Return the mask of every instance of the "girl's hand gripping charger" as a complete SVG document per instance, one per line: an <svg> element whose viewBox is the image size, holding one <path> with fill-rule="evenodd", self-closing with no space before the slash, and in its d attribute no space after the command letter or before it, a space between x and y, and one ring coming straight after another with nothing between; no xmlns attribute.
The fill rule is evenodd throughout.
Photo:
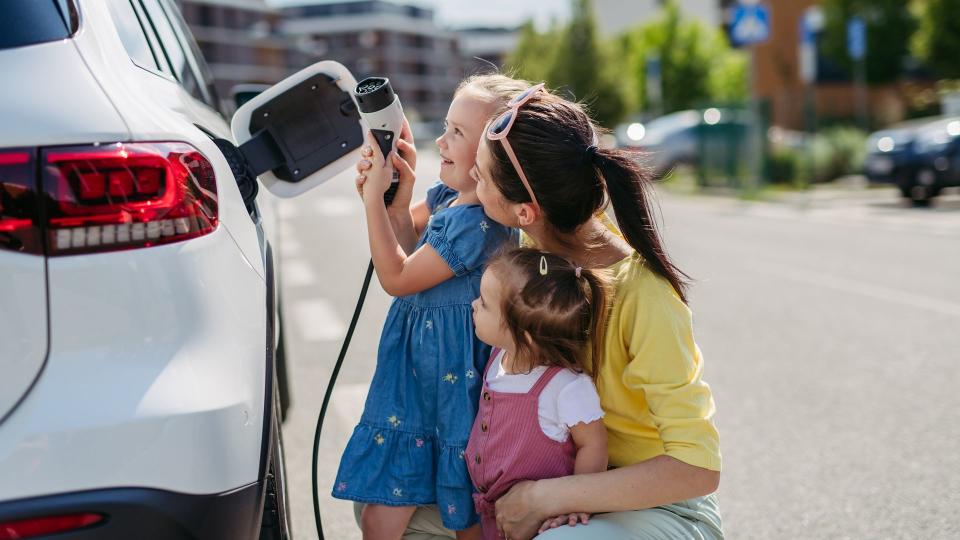
<svg viewBox="0 0 960 540"><path fill-rule="evenodd" d="M399 99L395 94L387 78L377 77L368 77L357 84L354 94L362 120L375 139L386 161L385 165L393 170L392 184L384 196L385 204L389 206L395 195L399 185L399 173L394 169L388 156L390 152L397 150L397 140L400 136L404 118L402 107Z"/></svg>

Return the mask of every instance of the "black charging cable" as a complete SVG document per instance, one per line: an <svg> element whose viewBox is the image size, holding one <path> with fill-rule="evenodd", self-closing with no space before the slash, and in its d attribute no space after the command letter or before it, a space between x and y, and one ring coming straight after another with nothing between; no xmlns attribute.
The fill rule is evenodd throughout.
<svg viewBox="0 0 960 540"><path fill-rule="evenodd" d="M319 501L318 482L317 476L319 453L319 443L323 424L333 390L363 307L372 277L374 268L372 258L368 265L360 293L352 318L328 383L317 420L314 438L312 464L312 488L314 516L319 540L324 540ZM386 206L391 205L399 185L395 183L388 188L384 196Z"/></svg>

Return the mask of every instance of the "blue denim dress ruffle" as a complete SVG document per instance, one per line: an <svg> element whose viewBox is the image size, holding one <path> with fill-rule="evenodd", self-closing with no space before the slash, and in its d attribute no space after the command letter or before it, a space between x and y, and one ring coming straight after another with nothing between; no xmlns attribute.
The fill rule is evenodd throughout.
<svg viewBox="0 0 960 540"><path fill-rule="evenodd" d="M516 243L514 231L488 219L480 205L449 206L458 193L439 182L427 192L427 204L432 216L416 248L430 244L455 272L454 277L426 291L393 299L381 336L376 368L361 419L344 451L332 493L335 498L394 506L437 504L446 527L460 531L477 522L472 500L472 487L463 456L477 408L483 370L491 348L476 339L470 303L479 296L480 279L488 257L510 240Z"/></svg>

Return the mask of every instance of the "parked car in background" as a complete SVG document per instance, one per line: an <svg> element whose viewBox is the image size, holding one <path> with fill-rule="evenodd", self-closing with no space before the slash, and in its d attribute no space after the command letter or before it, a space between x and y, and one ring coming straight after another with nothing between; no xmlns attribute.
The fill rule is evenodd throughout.
<svg viewBox="0 0 960 540"><path fill-rule="evenodd" d="M618 146L626 150L637 152L640 158L653 172L655 178L663 178L679 165L695 166L702 155L703 136L708 128L713 134L728 129L740 136L744 133L745 125L742 112L729 109L710 108L703 110L687 110L671 113L646 122L635 121L618 125L614 131Z"/></svg>
<svg viewBox="0 0 960 540"><path fill-rule="evenodd" d="M939 195L945 187L960 186L960 117L950 117L926 125L917 132L914 148L917 156L918 167L915 177L910 181L900 185L901 191L916 204L925 205L933 198Z"/></svg>
<svg viewBox="0 0 960 540"><path fill-rule="evenodd" d="M959 184L960 166L957 161L957 140L960 135L960 118L946 118L937 116L906 121L872 133L867 140L867 154L864 167L867 178L872 182L893 184L898 187L902 195L917 205L925 205L945 187Z"/></svg>

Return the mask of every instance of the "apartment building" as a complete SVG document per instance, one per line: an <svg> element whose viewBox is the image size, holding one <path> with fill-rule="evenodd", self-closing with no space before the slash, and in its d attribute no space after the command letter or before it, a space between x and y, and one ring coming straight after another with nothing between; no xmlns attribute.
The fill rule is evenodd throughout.
<svg viewBox="0 0 960 540"><path fill-rule="evenodd" d="M229 101L231 88L240 83L255 83L274 84L308 63L308 56L294 47L287 38L279 33L281 18L279 10L272 7L264 0L176 0L212 71L221 100ZM226 110L231 110L228 102Z"/></svg>
<svg viewBox="0 0 960 540"><path fill-rule="evenodd" d="M407 5L381 0L361 0L296 6L282 9L282 32L292 39L297 49L311 57L313 61L329 59L341 62L359 79L373 75L388 77L404 105L405 111L412 120L431 122L443 119L455 88L465 72L457 32L439 27L432 9L414 5Z"/></svg>
<svg viewBox="0 0 960 540"><path fill-rule="evenodd" d="M600 33L605 36L613 36L635 26L652 21L662 16L664 0L593 0L594 12ZM719 27L722 23L722 12L720 2L716 0L676 0L680 12L684 17L699 21L709 27Z"/></svg>

